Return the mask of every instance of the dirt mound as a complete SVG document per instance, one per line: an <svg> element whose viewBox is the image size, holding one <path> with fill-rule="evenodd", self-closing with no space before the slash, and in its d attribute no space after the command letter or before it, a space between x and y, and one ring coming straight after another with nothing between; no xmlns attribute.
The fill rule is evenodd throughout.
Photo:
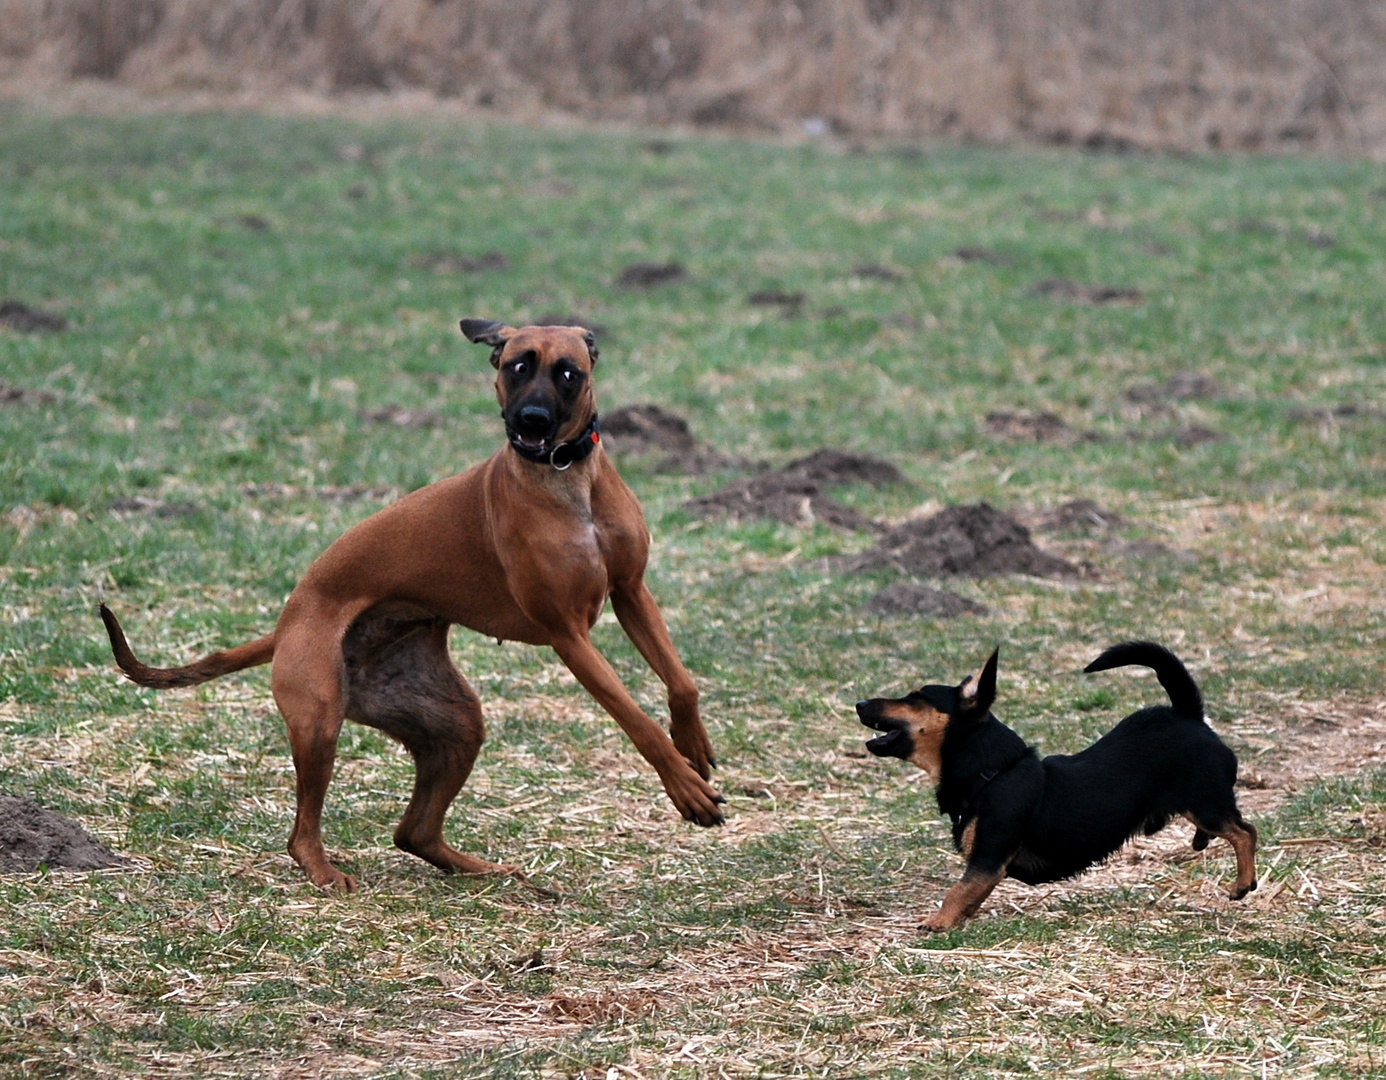
<svg viewBox="0 0 1386 1080"><path fill-rule="evenodd" d="M685 419L654 404L636 404L622 407L601 415L601 433L609 452L643 454L658 451L666 452L691 451L697 448L697 443Z"/></svg>
<svg viewBox="0 0 1386 1080"><path fill-rule="evenodd" d="M57 395L45 390L38 390L16 386L0 380L0 404L15 404L46 405L55 403L58 399Z"/></svg>
<svg viewBox="0 0 1386 1080"><path fill-rule="evenodd" d="M653 464L654 471L695 475L713 471L751 468L750 463L742 457L722 454L702 446L694 436L685 419L654 404L636 404L600 414L601 436L607 452L617 457L662 455Z"/></svg>
<svg viewBox="0 0 1386 1080"><path fill-rule="evenodd" d="M120 498L111 503L108 509L117 514L131 514L146 515L161 518L173 518L189 516L197 512L199 508L196 504L189 502L169 502L143 495L134 495Z"/></svg>
<svg viewBox="0 0 1386 1080"><path fill-rule="evenodd" d="M15 300L6 300L0 303L0 326L7 326L19 332L61 332L67 328L67 321L63 316L35 309Z"/></svg>
<svg viewBox="0 0 1386 1080"><path fill-rule="evenodd" d="M614 283L620 288L645 288L684 281L688 275L683 266L677 262L663 263L650 263L642 262L629 265L623 269Z"/></svg>
<svg viewBox="0 0 1386 1080"><path fill-rule="evenodd" d="M358 485L342 486L329 485L314 487L288 485L272 482L243 485L240 492L248 497L281 500L316 499L328 502L349 503L365 499L391 500L403 493L395 487Z"/></svg>
<svg viewBox="0 0 1386 1080"><path fill-rule="evenodd" d="M892 267L883 264L867 262L855 265L852 270L852 275L862 279L893 283L905 280L905 275Z"/></svg>
<svg viewBox="0 0 1386 1080"><path fill-rule="evenodd" d="M429 270L441 274L470 274L491 271L507 271L510 267L510 261L503 253L493 250L479 255L470 255L442 252L437 252L414 255L407 260L409 265Z"/></svg>
<svg viewBox="0 0 1386 1080"><path fill-rule="evenodd" d="M778 308L783 318L789 319L798 317L808 297L802 291L790 292L775 288L755 291L747 296L747 303L753 306Z"/></svg>
<svg viewBox="0 0 1386 1080"><path fill-rule="evenodd" d="M990 611L985 606L949 591L911 582L901 582L889 586L877 593L866 605L868 611L885 615L919 615L943 619L956 617L964 614L987 615Z"/></svg>
<svg viewBox="0 0 1386 1080"><path fill-rule="evenodd" d="M1117 304L1138 304L1144 299L1139 289L1120 286L1083 284L1067 279L1045 279L1034 285L1029 292L1033 294L1076 303L1096 305Z"/></svg>
<svg viewBox="0 0 1386 1080"><path fill-rule="evenodd" d="M1157 404L1167 402L1206 399L1218 396L1222 388L1211 378L1198 372L1179 372L1162 384L1142 384L1130 387L1125 393L1126 399L1139 404Z"/></svg>
<svg viewBox="0 0 1386 1080"><path fill-rule="evenodd" d="M1076 578L1084 576L1084 569L1033 545L1029 531L1018 520L983 503L949 507L925 519L908 521L887 532L875 547L848 561L848 568L858 570L894 565L916 576L933 577L949 575L982 577L1012 573L1055 578Z"/></svg>
<svg viewBox="0 0 1386 1080"><path fill-rule="evenodd" d="M869 455L846 452L828 448L822 448L804 457L792 461L781 470L784 474L798 476L829 485L864 483L879 487L903 482L904 478L899 469L888 461Z"/></svg>
<svg viewBox="0 0 1386 1080"><path fill-rule="evenodd" d="M825 494L821 482L784 470L775 470L728 486L714 493L689 500L684 507L697 516L707 518L727 517L737 520L747 518L768 518L807 527L819 522L837 528L851 530L874 530L880 528L875 522L856 511L837 502Z"/></svg>
<svg viewBox="0 0 1386 1080"><path fill-rule="evenodd" d="M1147 539L1124 540L1117 536L1119 532L1135 527L1135 523L1089 499L1075 499L1053 510L1030 515L1029 520L1037 531L1086 536L1097 541L1096 547L1112 555L1136 561L1173 560L1184 563L1195 562L1196 556L1189 551L1171 547L1161 542Z"/></svg>
<svg viewBox="0 0 1386 1080"><path fill-rule="evenodd" d="M89 870L119 867L124 861L74 822L25 798L0 794L0 873L29 873L44 865L51 870Z"/></svg>
<svg viewBox="0 0 1386 1080"><path fill-rule="evenodd" d="M396 404L388 404L378 408L358 408L357 417L364 422L374 424L386 424L409 429L422 429L435 427L443 422L443 417L436 411L425 408L409 408Z"/></svg>
<svg viewBox="0 0 1386 1080"><path fill-rule="evenodd" d="M953 253L953 258L963 262L979 262L1000 267L1012 267L1016 264L1014 259L986 248L973 246L965 246L957 248Z"/></svg>
<svg viewBox="0 0 1386 1080"><path fill-rule="evenodd" d="M1128 527L1131 523L1119 514L1104 508L1091 499L1076 499L1065 503L1053 510L1043 514L1034 521L1035 527L1040 531L1070 533L1105 533Z"/></svg>

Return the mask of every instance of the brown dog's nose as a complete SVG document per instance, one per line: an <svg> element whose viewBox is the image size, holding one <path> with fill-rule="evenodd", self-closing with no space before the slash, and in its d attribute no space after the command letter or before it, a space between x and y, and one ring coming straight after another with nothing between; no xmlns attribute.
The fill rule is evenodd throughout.
<svg viewBox="0 0 1386 1080"><path fill-rule="evenodd" d="M522 432L528 434L546 434L552 423L552 414L546 409L540 406L531 404L522 407L516 419L516 427Z"/></svg>

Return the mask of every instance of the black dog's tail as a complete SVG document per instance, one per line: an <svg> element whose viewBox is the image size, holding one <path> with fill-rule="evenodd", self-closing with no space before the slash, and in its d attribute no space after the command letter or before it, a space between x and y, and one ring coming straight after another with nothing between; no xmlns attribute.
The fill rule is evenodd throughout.
<svg viewBox="0 0 1386 1080"><path fill-rule="evenodd" d="M1166 648L1153 642L1133 641L1116 645L1106 650L1083 670L1086 674L1131 665L1145 666L1154 670L1161 684L1169 695L1172 706L1177 713L1201 718L1203 714L1203 700L1200 690L1180 660Z"/></svg>

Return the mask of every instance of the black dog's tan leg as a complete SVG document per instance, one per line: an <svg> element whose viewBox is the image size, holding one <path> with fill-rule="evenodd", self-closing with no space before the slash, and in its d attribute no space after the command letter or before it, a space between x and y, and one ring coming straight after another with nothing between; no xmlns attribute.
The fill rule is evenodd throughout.
<svg viewBox="0 0 1386 1080"><path fill-rule="evenodd" d="M447 624L441 621L404 617L388 610L368 612L352 627L343 644L348 686L348 717L383 731L402 743L414 758L416 773L412 799L393 837L397 846L443 869L470 874L518 874L516 867L498 865L457 851L445 842L442 829L446 812L469 775L485 735L479 701L452 662L447 650Z"/></svg>
<svg viewBox="0 0 1386 1080"><path fill-rule="evenodd" d="M1258 839L1257 829L1242 818L1239 812L1233 809L1229 818L1222 822L1211 822L1197 819L1191 814L1184 815L1194 823L1196 830L1194 842L1195 851L1206 847L1208 835L1226 840L1235 852L1237 871L1233 890L1228 896L1234 900L1239 900L1258 887L1255 865L1255 855Z"/></svg>
<svg viewBox="0 0 1386 1080"><path fill-rule="evenodd" d="M1237 873L1233 891L1229 894L1231 899L1239 900L1257 888L1257 877L1255 865L1255 853L1258 837L1254 827L1240 818L1225 831L1218 834L1230 843L1236 855Z"/></svg>
<svg viewBox="0 0 1386 1080"><path fill-rule="evenodd" d="M627 635L667 688L671 723L670 733L675 746L704 780L710 779L710 770L716 765L709 737L699 714L697 689L676 651L661 612L649 590L642 582L628 593L616 591L612 596L613 610Z"/></svg>
<svg viewBox="0 0 1386 1080"><path fill-rule="evenodd" d="M723 824L724 818L719 806L724 800L689 764L664 731L640 709L610 665L590 641L584 628L571 628L555 634L552 646L569 669L596 700L618 723L644 758L655 768L672 802L684 818L705 826Z"/></svg>
<svg viewBox="0 0 1386 1080"><path fill-rule="evenodd" d="M969 868L959 882L948 891L938 912L923 924L923 929L933 932L941 932L953 928L973 916L1004 877L1004 872L983 872Z"/></svg>
<svg viewBox="0 0 1386 1080"><path fill-rule="evenodd" d="M337 741L344 715L341 691L342 675L336 640L323 641L322 631L305 621L278 631L271 688L286 725L296 774L296 814L288 845L289 853L318 888L355 892L356 879L338 870L327 857L321 834L322 809L333 768Z"/></svg>

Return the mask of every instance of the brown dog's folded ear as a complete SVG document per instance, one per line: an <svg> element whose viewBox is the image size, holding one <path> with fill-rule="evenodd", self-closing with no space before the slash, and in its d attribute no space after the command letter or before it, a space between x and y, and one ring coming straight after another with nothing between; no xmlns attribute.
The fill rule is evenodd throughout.
<svg viewBox="0 0 1386 1080"><path fill-rule="evenodd" d="M583 334L589 356L592 363L596 362L599 356L595 335L593 331L589 329L584 329Z"/></svg>
<svg viewBox="0 0 1386 1080"><path fill-rule="evenodd" d="M470 342L492 346L490 361L493 367L499 367L500 353L509 337L516 333L513 328L499 321L476 319L461 319L460 329Z"/></svg>
<svg viewBox="0 0 1386 1080"><path fill-rule="evenodd" d="M991 655L978 673L965 680L959 688L959 703L966 713L986 716L995 700L999 650L999 646Z"/></svg>

